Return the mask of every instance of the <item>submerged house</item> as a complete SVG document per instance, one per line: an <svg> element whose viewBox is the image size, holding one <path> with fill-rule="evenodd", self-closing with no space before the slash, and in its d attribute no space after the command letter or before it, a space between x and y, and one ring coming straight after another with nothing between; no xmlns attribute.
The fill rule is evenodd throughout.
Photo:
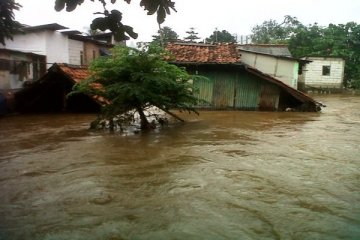
<svg viewBox="0 0 360 240"><path fill-rule="evenodd" d="M249 65L275 78L296 89L298 89L298 79L299 73L302 69L309 61L300 59L293 58L287 46L282 44L247 44L245 45L238 45L238 50L241 56L241 62Z"/></svg>
<svg viewBox="0 0 360 240"><path fill-rule="evenodd" d="M197 94L199 101L198 108L211 109L234 110L285 111L291 109L302 111L319 111L320 107L318 103L310 97L272 76L261 71L256 68L242 62L235 44L219 44L215 45L205 44L183 43L172 43L167 45L167 50L171 52L174 58L170 61L179 66L186 68L189 73L201 75L209 79L194 80L193 84L198 90Z"/></svg>
<svg viewBox="0 0 360 240"><path fill-rule="evenodd" d="M83 94L78 94L68 97L67 95L71 92L74 85L88 77L88 68L84 66L80 66L64 64L55 64L49 68L47 73L38 80L30 85L15 93L16 105L16 110L20 112L59 112L63 111L70 112L96 112L100 111L101 105L105 103L104 100L95 96L90 96Z"/></svg>

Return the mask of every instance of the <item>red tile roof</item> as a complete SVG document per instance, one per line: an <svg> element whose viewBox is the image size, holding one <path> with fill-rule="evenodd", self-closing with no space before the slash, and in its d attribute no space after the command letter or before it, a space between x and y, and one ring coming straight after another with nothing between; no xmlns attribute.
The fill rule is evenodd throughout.
<svg viewBox="0 0 360 240"><path fill-rule="evenodd" d="M82 81L87 79L90 75L89 71L87 66L72 65L66 64L54 64L54 66L57 66L59 70L75 83L78 83ZM92 98L102 104L108 104L109 102L108 100L102 97L97 95L93 95ZM101 84L97 83L92 83L91 86L95 89L100 89L102 88Z"/></svg>
<svg viewBox="0 0 360 240"><path fill-rule="evenodd" d="M166 48L175 58L174 62L179 63L222 63L220 64L229 63L236 63L240 61L240 59L236 45L231 43L213 44L207 44L185 43L169 43Z"/></svg>
<svg viewBox="0 0 360 240"><path fill-rule="evenodd" d="M84 66L73 65L63 64L56 64L65 75L66 73L66 75L77 83L81 82L83 80L87 79L89 76L88 67Z"/></svg>

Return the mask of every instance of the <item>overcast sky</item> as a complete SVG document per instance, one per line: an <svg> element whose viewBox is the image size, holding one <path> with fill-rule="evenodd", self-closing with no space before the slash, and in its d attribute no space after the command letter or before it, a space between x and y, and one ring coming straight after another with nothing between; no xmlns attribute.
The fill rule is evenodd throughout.
<svg viewBox="0 0 360 240"><path fill-rule="evenodd" d="M251 28L256 25L270 19L274 19L281 23L285 15L289 15L297 17L302 23L307 24L316 22L320 25L325 26L331 23L339 24L353 21L360 24L360 0L250 0L246 1L240 0L175 0L177 12L173 12L167 17L163 26L169 26L182 37L186 36L185 32L191 27L195 28L201 38L209 37L215 28L222 30L224 29L233 34L242 35L247 35L251 33ZM75 30L86 31L94 17L93 13L102 9L101 3L94 3L88 0L74 11L69 13L64 10L58 13L54 9L55 0L15 0L23 6L20 11L16 12L16 19L22 23L30 25L37 25L51 23L58 23ZM110 10L115 8L123 12L123 23L134 27L135 32L139 33L139 38L135 41L151 41L152 37L158 30L158 26L156 20L156 15L148 16L146 14L139 5L140 0L133 0L130 5L121 0L119 0L113 5L109 3Z"/></svg>

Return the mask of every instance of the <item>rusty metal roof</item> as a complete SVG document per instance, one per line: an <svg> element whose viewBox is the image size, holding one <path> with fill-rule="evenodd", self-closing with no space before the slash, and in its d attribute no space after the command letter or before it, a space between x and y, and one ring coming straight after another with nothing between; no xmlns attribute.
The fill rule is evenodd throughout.
<svg viewBox="0 0 360 240"><path fill-rule="evenodd" d="M173 62L178 63L215 63L219 64L236 63L240 61L240 58L237 49L236 44L229 43L215 44L210 44L188 43L169 43L166 48L173 56L174 58Z"/></svg>
<svg viewBox="0 0 360 240"><path fill-rule="evenodd" d="M248 72L258 76L263 79L274 84L278 86L285 91L303 103L308 102L312 103L316 105L318 104L318 102L314 100L314 99L302 92L290 86L275 78L268 74L266 74L259 70L249 65L245 64L244 63L245 70Z"/></svg>

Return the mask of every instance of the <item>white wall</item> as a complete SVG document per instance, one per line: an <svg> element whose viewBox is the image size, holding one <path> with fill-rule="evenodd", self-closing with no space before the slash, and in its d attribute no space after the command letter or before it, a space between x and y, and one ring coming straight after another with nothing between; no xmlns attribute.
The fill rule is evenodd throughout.
<svg viewBox="0 0 360 240"><path fill-rule="evenodd" d="M53 63L69 63L68 39L67 35L61 33L56 31L46 31L46 55L45 53L47 60L47 68L51 67Z"/></svg>
<svg viewBox="0 0 360 240"><path fill-rule="evenodd" d="M69 51L68 49L69 55L69 63L72 64L77 65L81 65L81 53L82 51L83 59L84 62L84 43L81 41L80 41L69 39Z"/></svg>
<svg viewBox="0 0 360 240"><path fill-rule="evenodd" d="M0 44L0 48L4 48L14 50L25 52L30 52L47 56L46 57L47 67L48 69L54 63L69 63L69 54L68 39L67 35L61 33L56 31L47 30L43 31L39 31L23 34L18 34L13 36L13 40L6 40L6 46Z"/></svg>
<svg viewBox="0 0 360 240"><path fill-rule="evenodd" d="M258 69L259 70L276 78L288 85L294 88L297 88L297 84L298 78L297 69L298 65L297 61L278 58L276 57L264 55L262 54L252 53L240 51L241 55L241 61L249 65Z"/></svg>
<svg viewBox="0 0 360 240"><path fill-rule="evenodd" d="M33 32L35 33L18 34L13 36L13 40L8 39L5 41L6 45L5 46L1 44L0 43L0 48L10 49L13 50L26 52L30 52L38 54L45 55L46 53L46 32Z"/></svg>
<svg viewBox="0 0 360 240"><path fill-rule="evenodd" d="M312 61L311 63L307 64L305 69L304 74L305 85L317 87L330 87L341 88L343 81L345 61L340 58L329 58L311 57L305 59ZM323 66L330 66L330 75L326 76L322 75Z"/></svg>

